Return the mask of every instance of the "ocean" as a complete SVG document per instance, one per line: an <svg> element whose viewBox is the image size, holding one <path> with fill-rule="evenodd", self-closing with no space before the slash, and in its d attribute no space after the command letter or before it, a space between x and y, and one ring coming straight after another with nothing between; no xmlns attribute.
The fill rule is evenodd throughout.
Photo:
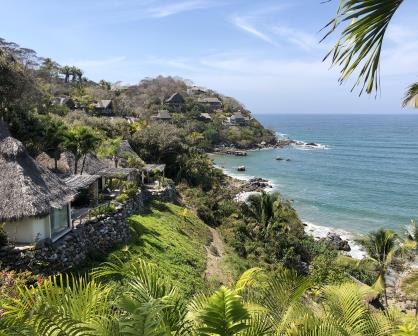
<svg viewBox="0 0 418 336"><path fill-rule="evenodd" d="M280 136L308 143L312 142L322 145L314 149L302 144L283 149L260 150L250 151L247 157L215 156L215 163L223 168L229 174L240 178L261 177L270 180L276 190L292 201L302 220L311 224L317 229L326 229L330 228L355 235L363 234L382 227L402 232L411 219L418 219L418 115L257 115L256 118L265 126L275 131ZM236 167L241 165L246 166L246 172L241 173L236 171ZM275 159L279 156L285 159L281 161Z"/></svg>

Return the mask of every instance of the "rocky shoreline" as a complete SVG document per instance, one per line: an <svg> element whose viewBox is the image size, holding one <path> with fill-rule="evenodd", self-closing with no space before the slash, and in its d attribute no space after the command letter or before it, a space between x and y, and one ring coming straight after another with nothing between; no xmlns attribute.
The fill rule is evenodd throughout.
<svg viewBox="0 0 418 336"><path fill-rule="evenodd" d="M277 139L277 141L273 144L262 142L260 144L256 144L245 148L240 148L233 146L223 145L215 147L211 153L216 154L232 155L239 156L246 156L248 151L260 150L267 149L284 148L293 144L297 144L298 142L293 140L287 139Z"/></svg>

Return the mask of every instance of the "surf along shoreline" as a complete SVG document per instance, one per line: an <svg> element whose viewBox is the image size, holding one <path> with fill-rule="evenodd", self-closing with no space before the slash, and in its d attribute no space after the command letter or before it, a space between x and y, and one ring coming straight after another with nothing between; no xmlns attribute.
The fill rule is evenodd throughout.
<svg viewBox="0 0 418 336"><path fill-rule="evenodd" d="M208 154L212 159L215 167L222 170L225 175L229 177L228 183L236 194L235 199L238 202L245 202L250 195L255 193L259 193L263 191L268 192L280 192L279 188L270 181L265 178L244 173L235 174L230 170L216 164L216 157L226 155L235 155L233 150L239 151L239 156L244 156L251 155L251 151L262 150L272 150L278 147L281 148L289 146L303 146L301 147L311 146L312 149L325 149L317 144L308 144L292 140L286 140L286 144L282 143L278 146L261 146L259 148L243 151L241 150L228 148L227 150L217 151ZM361 236L358 234L341 229L333 228L310 222L309 219L301 218L305 228L305 232L313 237L317 240L327 238L328 235L336 235L349 244L351 250L346 252L342 251L341 252L356 259L364 259L367 255L361 246L357 241Z"/></svg>

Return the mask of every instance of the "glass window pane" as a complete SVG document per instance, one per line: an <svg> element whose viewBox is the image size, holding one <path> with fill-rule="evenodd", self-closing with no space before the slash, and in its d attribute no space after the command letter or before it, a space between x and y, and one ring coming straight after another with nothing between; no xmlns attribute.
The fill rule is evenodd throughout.
<svg viewBox="0 0 418 336"><path fill-rule="evenodd" d="M64 207L60 209L52 208L50 216L51 226L51 236L53 237L64 230L65 229L69 227L68 214L68 206L64 206Z"/></svg>

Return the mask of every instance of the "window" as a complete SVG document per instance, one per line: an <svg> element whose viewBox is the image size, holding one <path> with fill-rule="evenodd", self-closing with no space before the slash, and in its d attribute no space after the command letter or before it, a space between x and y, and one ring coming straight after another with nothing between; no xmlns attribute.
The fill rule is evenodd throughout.
<svg viewBox="0 0 418 336"><path fill-rule="evenodd" d="M52 208L51 211L50 216L51 234L51 238L55 237L57 235L66 229L70 227L69 216L69 205L65 205L65 206L59 209L57 208Z"/></svg>

